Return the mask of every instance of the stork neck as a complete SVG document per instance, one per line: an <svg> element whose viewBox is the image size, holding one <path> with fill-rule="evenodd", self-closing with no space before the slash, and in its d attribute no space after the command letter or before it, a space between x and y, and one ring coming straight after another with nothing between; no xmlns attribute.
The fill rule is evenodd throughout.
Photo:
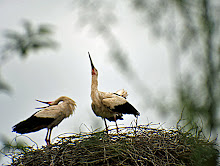
<svg viewBox="0 0 220 166"><path fill-rule="evenodd" d="M91 91L98 91L98 79L97 75L92 75L92 80Z"/></svg>

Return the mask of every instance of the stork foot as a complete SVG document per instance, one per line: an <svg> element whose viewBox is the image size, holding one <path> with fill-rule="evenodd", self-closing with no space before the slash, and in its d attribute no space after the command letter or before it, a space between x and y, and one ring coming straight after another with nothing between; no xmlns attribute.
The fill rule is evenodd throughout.
<svg viewBox="0 0 220 166"><path fill-rule="evenodd" d="M117 126L116 131L117 129L117 134L119 134L119 130Z"/></svg>
<svg viewBox="0 0 220 166"><path fill-rule="evenodd" d="M106 128L106 133L108 136L108 128Z"/></svg>
<svg viewBox="0 0 220 166"><path fill-rule="evenodd" d="M49 144L50 146L50 140L46 139L45 140L48 146Z"/></svg>

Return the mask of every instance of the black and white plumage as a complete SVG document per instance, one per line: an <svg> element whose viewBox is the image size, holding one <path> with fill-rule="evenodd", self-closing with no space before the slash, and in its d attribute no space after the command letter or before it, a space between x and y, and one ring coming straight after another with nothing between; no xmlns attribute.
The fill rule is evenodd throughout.
<svg viewBox="0 0 220 166"><path fill-rule="evenodd" d="M108 126L107 128L106 118L110 121L115 121L117 129L117 133L118 131L117 121L118 119L122 120L123 118L122 119L123 114L132 114L136 117L140 115L140 113L126 100L127 94L128 93L124 90L119 90L115 93L105 92L98 91L98 72L96 68L95 68L91 58L90 53L89 55L92 71L92 80L91 91L92 105L92 109L96 116L102 117L104 120L106 128L107 133L108 131Z"/></svg>
<svg viewBox="0 0 220 166"><path fill-rule="evenodd" d="M60 97L54 101L50 102L45 102L38 100L36 100L42 103L48 104L50 106L45 107L41 107L44 108L40 110L33 114L32 116L25 120L13 126L13 132L19 133L22 134L39 131L40 130L44 128L47 128L47 132L45 140L48 146L50 143L50 138L53 127L57 126L62 120L68 117L73 114L73 112L75 109L76 105L75 101L74 101L68 97L64 96Z"/></svg>

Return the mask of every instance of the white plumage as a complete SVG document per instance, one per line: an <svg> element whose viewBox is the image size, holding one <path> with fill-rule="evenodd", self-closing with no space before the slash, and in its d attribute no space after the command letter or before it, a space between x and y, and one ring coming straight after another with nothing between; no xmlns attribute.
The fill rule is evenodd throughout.
<svg viewBox="0 0 220 166"><path fill-rule="evenodd" d="M91 88L92 108L93 112L94 110L95 115L103 118L105 123L107 133L108 131L108 126L107 128L106 118L110 121L115 121L117 129L117 133L118 132L118 128L116 120L121 119L122 121L123 117L122 119L123 114L132 114L137 117L137 116L141 114L126 100L126 98L128 95L126 91L124 89L116 91L116 93L104 92L98 91L98 72L96 68L95 68L91 58L90 53L89 55L92 71L92 81Z"/></svg>

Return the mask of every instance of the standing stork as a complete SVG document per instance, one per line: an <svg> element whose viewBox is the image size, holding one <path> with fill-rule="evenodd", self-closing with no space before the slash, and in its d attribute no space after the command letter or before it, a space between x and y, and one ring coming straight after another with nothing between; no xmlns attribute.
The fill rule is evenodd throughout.
<svg viewBox="0 0 220 166"><path fill-rule="evenodd" d="M64 96L60 97L54 101L48 102L37 100L36 101L43 103L48 104L48 106L39 108L42 109L38 111L32 115L32 116L25 120L13 126L13 132L19 133L21 134L39 131L40 130L44 128L47 128L47 132L45 140L48 146L49 144L50 146L50 140L51 134L53 127L57 126L62 120L68 117L73 114L73 112L75 109L76 105L75 101L74 101L68 97Z"/></svg>
<svg viewBox="0 0 220 166"><path fill-rule="evenodd" d="M95 68L90 55L88 51L91 67L92 73L91 71L92 77L91 91L92 105L92 109L96 116L98 116L104 119L105 124L107 133L108 133L108 127L106 121L107 118L110 121L115 121L117 130L117 134L118 132L118 128L117 121L118 119L123 120L122 116L124 115L122 114L132 114L136 117L140 115L140 113L126 100L127 94L127 93L124 89L120 90L119 89L116 93L104 92L98 91L98 72L96 68Z"/></svg>

